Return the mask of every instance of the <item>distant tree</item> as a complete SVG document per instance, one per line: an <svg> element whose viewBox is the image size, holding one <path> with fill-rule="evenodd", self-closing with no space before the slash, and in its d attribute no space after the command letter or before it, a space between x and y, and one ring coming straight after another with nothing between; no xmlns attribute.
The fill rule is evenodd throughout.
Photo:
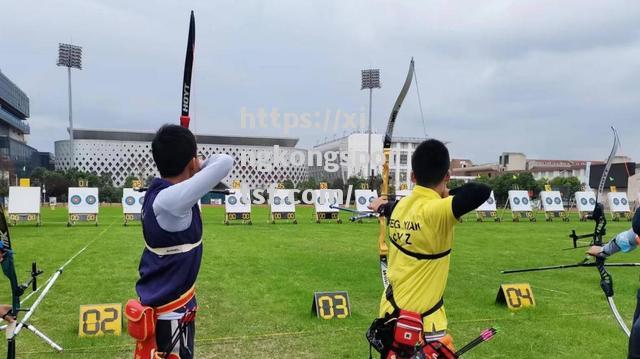
<svg viewBox="0 0 640 359"><path fill-rule="evenodd" d="M345 184L341 177L337 177L339 178L335 178L331 183L329 187L333 189L339 189L344 191L345 189Z"/></svg>
<svg viewBox="0 0 640 359"><path fill-rule="evenodd" d="M571 198L576 192L581 190L582 186L581 181L577 177L574 176L570 177L558 177L554 178L551 182L552 187L556 188L561 191L566 198Z"/></svg>
<svg viewBox="0 0 640 359"><path fill-rule="evenodd" d="M451 179L448 185L448 188L451 189L457 188L463 185L465 182L464 180L456 179Z"/></svg>
<svg viewBox="0 0 640 359"><path fill-rule="evenodd" d="M291 179L287 179L282 182L282 183L285 189L291 189L295 188L293 181L289 180Z"/></svg>
<svg viewBox="0 0 640 359"><path fill-rule="evenodd" d="M505 202L508 197L508 191L514 188L516 183L513 174L507 173L501 175L494 178L492 182L492 186L496 200L501 202Z"/></svg>
<svg viewBox="0 0 640 359"><path fill-rule="evenodd" d="M138 180L138 178L134 176L128 176L125 180L123 187L125 188L129 188L133 187L133 182L134 180Z"/></svg>

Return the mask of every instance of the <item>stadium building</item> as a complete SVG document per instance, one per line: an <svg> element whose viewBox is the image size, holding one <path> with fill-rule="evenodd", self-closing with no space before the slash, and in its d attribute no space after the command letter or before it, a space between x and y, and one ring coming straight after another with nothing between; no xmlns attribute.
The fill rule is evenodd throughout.
<svg viewBox="0 0 640 359"><path fill-rule="evenodd" d="M26 136L30 134L30 128L26 121L29 116L29 97L5 75L0 71L0 160L0 171L2 179L9 180L12 184L17 177L27 177L35 167L44 167L53 170L53 161L50 153L41 153L26 143Z"/></svg>
<svg viewBox="0 0 640 359"><path fill-rule="evenodd" d="M71 140L55 141L55 169L66 170L74 167L82 171L99 174L110 174L115 186L123 186L127 178L132 177L143 179L158 175L151 152L151 142L155 134L154 132L114 130L73 129L73 149ZM224 179L223 184L230 188L234 180L240 180L243 185L247 185L251 188L267 188L270 184L291 180L295 185L307 179L308 175L306 161L298 162L287 161L292 156L305 157L307 151L295 148L299 139L287 138L219 136L210 135L196 135L199 153L205 156L221 153L225 153L235 158L235 164L230 174ZM285 160L273 165L273 158L276 152Z"/></svg>
<svg viewBox="0 0 640 359"><path fill-rule="evenodd" d="M351 177L369 178L367 171L368 165L366 159L368 151L368 133L355 133L318 144L312 149L321 153L345 151L350 155L349 160L342 164L338 171L327 171L326 167L320 166L310 167L310 176L320 179L329 180L340 178L345 182ZM390 179L390 185L398 191L403 184L408 188L412 187L411 180L411 157L417 146L426 139L423 138L393 137L389 161ZM371 167L376 175L380 174L382 160L383 134L371 134L371 156L372 160ZM363 158L361 160L353 160L354 156Z"/></svg>

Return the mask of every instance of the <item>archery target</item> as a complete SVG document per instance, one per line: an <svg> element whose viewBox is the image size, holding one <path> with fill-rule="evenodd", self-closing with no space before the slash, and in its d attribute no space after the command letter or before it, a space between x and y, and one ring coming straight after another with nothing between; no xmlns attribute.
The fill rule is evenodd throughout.
<svg viewBox="0 0 640 359"><path fill-rule="evenodd" d="M626 192L609 192L608 197L609 207L611 212L630 212L630 207Z"/></svg>
<svg viewBox="0 0 640 359"><path fill-rule="evenodd" d="M397 198L400 198L408 196L411 194L412 190L399 190L395 192L397 193L396 194Z"/></svg>
<svg viewBox="0 0 640 359"><path fill-rule="evenodd" d="M531 202L529 196L528 191L518 190L509 190L508 193L509 201L512 211L523 212L528 212L532 211Z"/></svg>
<svg viewBox="0 0 640 359"><path fill-rule="evenodd" d="M88 214L97 214L99 211L99 203L98 188L94 187L69 187L68 192L68 211L71 215L73 213Z"/></svg>
<svg viewBox="0 0 640 359"><path fill-rule="evenodd" d="M314 205L316 212L336 212L340 211L336 208L331 208L331 206L339 206L340 202L338 196L338 190L328 189L326 190L314 190Z"/></svg>
<svg viewBox="0 0 640 359"><path fill-rule="evenodd" d="M285 212L289 213L291 212L295 212L294 195L293 190L289 189L276 189L273 194L273 200L271 204L271 212L274 213L280 212L281 213Z"/></svg>
<svg viewBox="0 0 640 359"><path fill-rule="evenodd" d="M142 209L142 205L144 201L145 192L140 192L136 191L132 188L124 188L123 191L122 205L124 214L140 214Z"/></svg>
<svg viewBox="0 0 640 359"><path fill-rule="evenodd" d="M579 191L575 193L576 206L577 206L579 212L591 212L595 209L596 197L594 191Z"/></svg>
<svg viewBox="0 0 640 359"><path fill-rule="evenodd" d="M371 212L368 206L372 201L378 198L377 191L375 190L355 190L356 206L356 210L360 212Z"/></svg>
<svg viewBox="0 0 640 359"><path fill-rule="evenodd" d="M249 194L244 194L238 190L239 191L226 195L225 196L225 209L226 213L251 213L251 202Z"/></svg>
<svg viewBox="0 0 640 359"><path fill-rule="evenodd" d="M496 211L497 209L494 193L495 192L491 191L490 197L481 205L475 211L488 212Z"/></svg>
<svg viewBox="0 0 640 359"><path fill-rule="evenodd" d="M25 187L11 186L9 189L9 194L8 213L22 214L29 213L29 214L36 213L40 213L40 187Z"/></svg>
<svg viewBox="0 0 640 359"><path fill-rule="evenodd" d="M562 199L560 191L540 191L540 196L542 203L544 211L549 212L560 212L565 210Z"/></svg>

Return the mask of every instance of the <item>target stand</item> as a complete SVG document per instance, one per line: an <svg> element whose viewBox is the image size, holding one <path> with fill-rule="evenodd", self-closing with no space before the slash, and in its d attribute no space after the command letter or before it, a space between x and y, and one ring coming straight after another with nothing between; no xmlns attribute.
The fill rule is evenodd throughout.
<svg viewBox="0 0 640 359"><path fill-rule="evenodd" d="M534 212L532 211L512 211L512 221L515 222L520 222L520 218L527 219L531 222L536 222L537 220Z"/></svg>
<svg viewBox="0 0 640 359"><path fill-rule="evenodd" d="M533 210L529 196L528 191L520 190L509 190L508 193L508 199L503 210L501 218L503 217L505 212L507 208L511 208L512 222L520 222L521 218L527 219L531 222L537 222L536 216Z"/></svg>
<svg viewBox="0 0 640 359"><path fill-rule="evenodd" d="M94 187L69 187L68 192L68 219L67 226L70 227L79 222L92 222L98 227L99 197L98 188Z"/></svg>
<svg viewBox="0 0 640 359"><path fill-rule="evenodd" d="M13 226L15 226L20 222L33 222L35 221L36 226L41 226L41 218L39 213L12 213L8 215L9 219L9 224Z"/></svg>
<svg viewBox="0 0 640 359"><path fill-rule="evenodd" d="M629 202L627 196L626 192L616 192L615 187L611 187L612 192L608 193L608 202L611 214L612 221L619 221L625 219L631 222L632 218L632 215Z"/></svg>
<svg viewBox="0 0 640 359"><path fill-rule="evenodd" d="M239 188L234 190L232 193L225 195L225 215L224 224L228 225L235 221L239 221L243 224L252 225L251 204L249 194L242 193Z"/></svg>
<svg viewBox="0 0 640 359"><path fill-rule="evenodd" d="M282 184L278 184L279 188L275 189L273 196L273 200L270 201L270 207L271 207L269 219L269 223L274 224L278 221L285 221L289 223L297 224L295 204L293 191L288 189L281 188Z"/></svg>
<svg viewBox="0 0 640 359"><path fill-rule="evenodd" d="M337 221L335 222L341 225L342 221L339 217L339 212L315 212L314 214L314 218L316 223L320 223L323 221Z"/></svg>
<svg viewBox="0 0 640 359"><path fill-rule="evenodd" d="M560 192L551 190L551 186L547 184L546 190L540 192L540 198L544 212L546 221L549 222L553 221L553 219L560 219L565 222L568 222L569 220L568 214L564 207L562 196Z"/></svg>
<svg viewBox="0 0 640 359"><path fill-rule="evenodd" d="M294 212L271 212L270 219L270 223L275 225L276 221L285 221L290 222L294 224L297 224L298 222L296 218L296 213Z"/></svg>
<svg viewBox="0 0 640 359"><path fill-rule="evenodd" d="M476 213L476 221L479 222L483 222L486 220L492 220L496 222L500 222L501 218L497 216L497 212L495 211L481 211L477 210Z"/></svg>
<svg viewBox="0 0 640 359"><path fill-rule="evenodd" d="M141 222L141 216L142 206L144 202L144 197L147 191L137 191L133 188L124 188L123 193L122 204L124 221L123 225L126 226L131 222Z"/></svg>
<svg viewBox="0 0 640 359"><path fill-rule="evenodd" d="M628 221L632 221L632 217L633 217L631 212L614 212L612 211L611 213L612 221L616 221L615 222L626 219Z"/></svg>
<svg viewBox="0 0 640 359"><path fill-rule="evenodd" d="M35 222L36 226L41 226L40 207L40 187L27 187L11 186L9 189L9 201L7 211L9 222L9 224L14 226L21 222Z"/></svg>
<svg viewBox="0 0 640 359"><path fill-rule="evenodd" d="M374 200L378 198L377 190L360 189L355 191L355 198L356 210L359 214L358 216L357 223L363 223L365 218L369 218L368 222L372 222L379 223L379 217L373 216L374 212L369 209L368 207ZM370 217L363 217L364 215L368 215L372 215Z"/></svg>
<svg viewBox="0 0 640 359"><path fill-rule="evenodd" d="M70 227L74 225L78 222L94 222L95 226L98 226L98 214L96 213L69 213L68 218L67 227Z"/></svg>
<svg viewBox="0 0 640 359"><path fill-rule="evenodd" d="M559 219L560 219L565 222L569 222L570 220L566 211L545 211L545 220L548 222L552 222L554 218Z"/></svg>
<svg viewBox="0 0 640 359"><path fill-rule="evenodd" d="M141 214L137 213L125 213L124 216L124 221L123 225L126 226L127 226L129 222L141 222Z"/></svg>
<svg viewBox="0 0 640 359"><path fill-rule="evenodd" d="M252 225L251 214L250 212L240 212L238 213L226 213L225 215L225 219L224 223L225 225L229 225L232 221L240 221L244 224Z"/></svg>
<svg viewBox="0 0 640 359"><path fill-rule="evenodd" d="M494 194L492 190L488 199L481 205L476 209L476 222L483 222L486 220L492 220L496 222L500 222L501 218L497 216L497 206Z"/></svg>
<svg viewBox="0 0 640 359"><path fill-rule="evenodd" d="M576 207L579 214L579 220L582 222L589 221L595 208L596 200L596 194L592 191L579 191L574 193L575 203Z"/></svg>
<svg viewBox="0 0 640 359"><path fill-rule="evenodd" d="M334 221L339 224L343 223L339 216L339 209L331 207L338 204L337 191L329 189L321 189L319 190L314 190L314 212L312 216L316 223L321 223L324 221Z"/></svg>

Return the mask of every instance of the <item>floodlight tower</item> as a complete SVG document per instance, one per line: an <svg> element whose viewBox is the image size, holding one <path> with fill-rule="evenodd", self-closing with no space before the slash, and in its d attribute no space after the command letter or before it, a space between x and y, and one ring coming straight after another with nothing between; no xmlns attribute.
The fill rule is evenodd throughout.
<svg viewBox="0 0 640 359"><path fill-rule="evenodd" d="M371 168L371 144L372 122L372 90L375 88L380 88L380 69L366 69L361 71L361 90L365 89L369 89L369 111L368 146L368 163L367 172L370 177L370 187L372 187L372 183L373 175Z"/></svg>
<svg viewBox="0 0 640 359"><path fill-rule="evenodd" d="M71 153L71 157L70 168L73 168L75 164L74 147L72 108L72 96L71 73L71 68L82 69L82 47L74 45L59 43L58 59L57 64L59 66L67 67L68 71L68 90L69 122L69 129Z"/></svg>

